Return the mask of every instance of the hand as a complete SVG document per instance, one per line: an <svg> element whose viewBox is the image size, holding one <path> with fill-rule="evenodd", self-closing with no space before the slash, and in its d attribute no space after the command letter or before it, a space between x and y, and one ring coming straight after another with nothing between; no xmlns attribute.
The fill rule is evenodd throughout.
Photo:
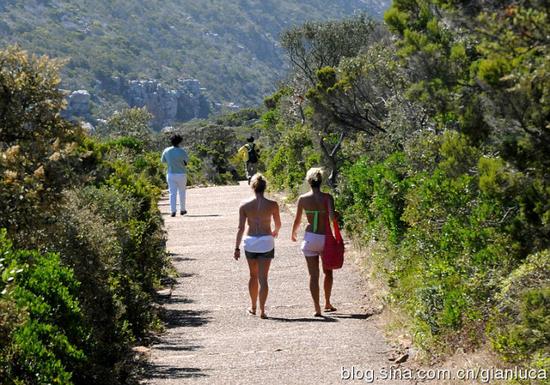
<svg viewBox="0 0 550 385"><path fill-rule="evenodd" d="M240 251L239 249L235 249L234 254L234 258L235 260L239 260L240 256Z"/></svg>
<svg viewBox="0 0 550 385"><path fill-rule="evenodd" d="M293 232L291 236L291 240L294 242L298 241L297 240L297 236L296 232Z"/></svg>
<svg viewBox="0 0 550 385"><path fill-rule="evenodd" d="M273 230L272 232L272 236L275 238L277 238L279 233L279 230L275 229L277 230Z"/></svg>

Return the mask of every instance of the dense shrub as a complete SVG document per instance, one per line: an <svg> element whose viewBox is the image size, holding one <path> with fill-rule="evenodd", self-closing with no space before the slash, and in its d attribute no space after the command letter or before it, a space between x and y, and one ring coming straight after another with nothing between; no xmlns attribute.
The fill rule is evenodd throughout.
<svg viewBox="0 0 550 385"><path fill-rule="evenodd" d="M407 191L407 182L405 178L407 166L403 153L395 153L383 163L374 164L365 157L348 168L342 177L342 183L339 187L339 193L337 197L337 203L347 218L346 225L347 230L364 239L376 238L381 237L396 244L402 235L404 228L404 224L401 218L403 212L405 191Z"/></svg>
<svg viewBox="0 0 550 385"><path fill-rule="evenodd" d="M448 132L434 140L429 132L423 140L416 138L414 149L408 148L406 153L395 153L381 163L368 162L368 157L350 166L343 175L337 203L341 207L348 230L366 241L386 244L391 249L378 264L390 285L392 301L408 310L415 323L416 342L428 349L445 350L457 345L475 346L484 340L486 322L499 312L498 297L502 281L508 279L508 285L514 286L518 281L507 278L516 268L527 269L523 263L527 252L537 251L540 239L527 245L523 235L531 228L523 203L532 189L532 181L506 164L501 158L482 156L466 137L452 132ZM537 312L534 308L543 306L546 291L527 284L525 296L517 299L524 302L521 309ZM536 349L535 340L524 340L527 349ZM515 330L513 317L509 317L507 326ZM518 359L523 357L511 349L508 353ZM501 342L502 352L510 347ZM424 159L418 159L416 154L424 154ZM516 312L520 312L520 305L516 305Z"/></svg>
<svg viewBox="0 0 550 385"><path fill-rule="evenodd" d="M59 196L63 189L75 181L76 176L70 169L78 163L77 144L81 137L79 131L72 125L61 119L57 113L62 108L64 101L63 95L58 88L60 80L58 75L59 63L43 58L30 57L26 53L14 48L0 50L0 199L0 227L5 228L17 246L33 247L44 234L37 228L46 226L49 221L50 212L59 201Z"/></svg>
<svg viewBox="0 0 550 385"><path fill-rule="evenodd" d="M126 384L131 370L129 349L159 323L152 305L153 295L167 266L162 218L157 206L164 183L164 171L160 163L160 154L148 152L146 122L147 115L138 109L114 117L108 123L115 138L100 140L86 137L71 124L58 117L64 98L58 88L57 67L46 58L33 58L15 49L0 52L1 109L0 130L0 193L3 203L0 207L0 228L5 227L0 237L0 270L2 274L0 305L0 382L7 384ZM133 136L120 136L125 130ZM19 251L32 248L39 251ZM140 127L129 127L138 122Z"/></svg>
<svg viewBox="0 0 550 385"><path fill-rule="evenodd" d="M2 376L0 382L4 384L42 384L47 383L68 385L73 383L73 373L79 373L85 367L87 360L86 352L89 348L89 330L85 324L78 299L79 283L75 278L71 269L59 266L60 262L59 255L50 253L44 254L34 251L16 250L6 236L6 230L1 230L0 235L0 251L3 272L0 287L3 291L0 299L1 307L11 312L12 322L2 324L2 344L0 348L0 372Z"/></svg>
<svg viewBox="0 0 550 385"><path fill-rule="evenodd" d="M307 128L298 126L281 138L280 146L272 155L268 163L267 176L271 184L276 188L289 191L292 195L296 195L303 184L306 172L311 167L319 164L320 160L320 156L314 149Z"/></svg>
<svg viewBox="0 0 550 385"><path fill-rule="evenodd" d="M535 366L538 360L546 360L546 365L549 365L550 329L550 252L546 250L529 256L524 263L510 274L499 286L500 290L496 296L496 312L492 315L490 325L490 334L493 346L507 359L512 361L520 359L530 361Z"/></svg>
<svg viewBox="0 0 550 385"><path fill-rule="evenodd" d="M434 354L451 353L457 348L472 350L491 340L493 348L507 360L522 365L548 368L547 327L548 276L534 283L529 272L546 260L550 242L549 116L548 111L548 10L541 1L467 2L434 1L418 2L394 0L384 19L392 38L377 24L361 40L350 30L345 43L333 50L334 42L321 34L333 24L327 23L307 34L308 25L294 30L292 44L283 44L293 66L293 77L265 104L269 109L262 121L275 149L267 165L282 188L297 190L300 178L286 178L285 172L303 174L305 167L291 168L305 143L282 140L297 136L306 127L323 164L330 169L338 206L349 234L370 250L368 265L388 289L388 302L410 314L408 323L417 345ZM333 34L348 25L345 20L328 32ZM354 52L337 53L355 41Z"/></svg>

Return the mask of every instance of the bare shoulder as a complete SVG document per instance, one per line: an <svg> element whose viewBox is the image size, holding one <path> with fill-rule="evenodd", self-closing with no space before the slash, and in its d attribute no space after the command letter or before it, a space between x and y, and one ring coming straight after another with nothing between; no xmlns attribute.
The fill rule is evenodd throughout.
<svg viewBox="0 0 550 385"><path fill-rule="evenodd" d="M307 204L313 197L312 193L311 192L307 192L309 193L302 194L298 199L297 203L300 204Z"/></svg>
<svg viewBox="0 0 550 385"><path fill-rule="evenodd" d="M252 202L254 198L250 198L243 200L240 205L240 209L247 209L250 205Z"/></svg>
<svg viewBox="0 0 550 385"><path fill-rule="evenodd" d="M279 206L278 202L276 200L266 199L268 201L269 205L272 209L278 208Z"/></svg>
<svg viewBox="0 0 550 385"><path fill-rule="evenodd" d="M327 198L328 200L332 205L333 208L334 206L334 197L329 193L323 193L326 200Z"/></svg>
<svg viewBox="0 0 550 385"><path fill-rule="evenodd" d="M305 193L299 196L297 202L298 203L306 201L311 194L308 192L309 193Z"/></svg>

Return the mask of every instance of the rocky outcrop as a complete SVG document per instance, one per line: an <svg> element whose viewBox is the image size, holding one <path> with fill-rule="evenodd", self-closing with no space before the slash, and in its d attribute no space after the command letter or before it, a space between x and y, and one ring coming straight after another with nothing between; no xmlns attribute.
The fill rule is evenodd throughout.
<svg viewBox="0 0 550 385"><path fill-rule="evenodd" d="M175 87L170 88L155 80L124 80L117 77L109 79L101 79L99 91L122 96L130 107L146 108L153 116L152 127L158 130L165 126L169 126L196 118L207 118L211 110L210 103L202 91L199 80L193 79L179 79ZM79 90L71 93L68 97L68 107L63 116L74 118L95 122L91 115L90 108L91 94L85 90Z"/></svg>
<svg viewBox="0 0 550 385"><path fill-rule="evenodd" d="M177 122L186 121L196 118L206 118L211 110L207 99L202 93L199 81L195 79L180 79L174 89L170 89L155 80L133 80L128 82L127 87L123 94L130 107L146 107L154 116L152 125L156 128L172 125Z"/></svg>
<svg viewBox="0 0 550 385"><path fill-rule="evenodd" d="M86 90L78 90L71 93L68 97L68 110L72 116L85 117L83 118L89 117L90 113L90 102L91 98L90 93Z"/></svg>

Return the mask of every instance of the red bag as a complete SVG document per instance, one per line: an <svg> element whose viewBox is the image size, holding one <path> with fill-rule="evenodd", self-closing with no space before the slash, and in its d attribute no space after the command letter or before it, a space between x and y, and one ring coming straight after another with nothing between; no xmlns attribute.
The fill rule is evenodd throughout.
<svg viewBox="0 0 550 385"><path fill-rule="evenodd" d="M324 269L329 270L340 269L343 265L344 249L344 243L338 225L336 218L333 219L334 233L334 237L330 225L328 196L325 201L326 212L325 227L325 238L324 251L321 257L322 259Z"/></svg>

